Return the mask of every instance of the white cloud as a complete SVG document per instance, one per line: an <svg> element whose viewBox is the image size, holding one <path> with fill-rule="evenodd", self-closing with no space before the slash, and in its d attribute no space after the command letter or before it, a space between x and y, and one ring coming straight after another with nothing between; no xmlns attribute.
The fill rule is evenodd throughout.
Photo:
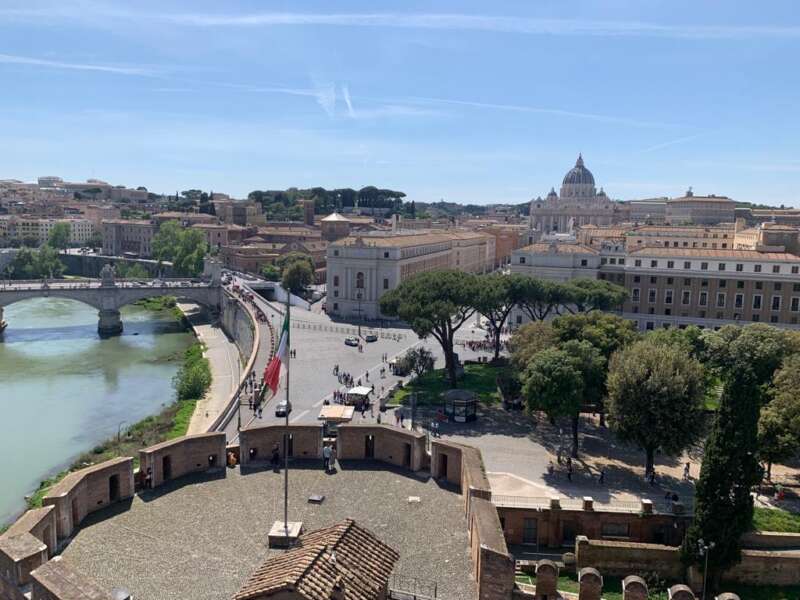
<svg viewBox="0 0 800 600"><path fill-rule="evenodd" d="M156 76L156 72L148 68L125 66L118 66L95 64L63 62L16 55L0 54L0 63L24 65L39 67L72 70L101 72L124 75L143 76L149 77Z"/></svg>
<svg viewBox="0 0 800 600"><path fill-rule="evenodd" d="M709 134L707 133L694 134L696 135L687 136L672 140L654 145L647 148L641 151L642 154L653 152L671 146L680 144L697 139Z"/></svg>
<svg viewBox="0 0 800 600"><path fill-rule="evenodd" d="M800 37L800 27L767 25L763 26L750 25L740 26L716 25L668 25L636 21L604 21L565 19L545 19L510 16L418 13L283 13L268 12L244 14L169 14L151 15L156 18L187 26L210 27L322 26L415 28L420 29L485 31L537 35L601 36L612 37L624 36L717 39L736 39L760 37Z"/></svg>
<svg viewBox="0 0 800 600"><path fill-rule="evenodd" d="M336 103L336 89L335 84L331 82L332 83L325 83L315 84L313 94L318 104L329 117L333 117L335 113Z"/></svg>
<svg viewBox="0 0 800 600"><path fill-rule="evenodd" d="M350 97L349 88L347 84L342 85L342 92L344 100L348 110L348 114L351 118L355 118L356 116L355 112L353 108L352 102Z"/></svg>

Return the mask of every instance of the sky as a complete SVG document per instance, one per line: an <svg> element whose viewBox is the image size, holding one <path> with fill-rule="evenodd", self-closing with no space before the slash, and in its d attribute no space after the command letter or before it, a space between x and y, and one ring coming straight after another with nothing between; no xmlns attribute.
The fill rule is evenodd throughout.
<svg viewBox="0 0 800 600"><path fill-rule="evenodd" d="M243 197L253 189L378 186L404 191L411 200L485 204L523 202L557 188L580 152L606 193L616 200L681 195L691 186L696 193L725 195L744 201L800 207L800 67L800 15L795 1L693 0L546 0L477 2L363 1L149 1L124 2L0 0L0 177L31 181L45 174L75 181L95 178L163 193L195 188Z"/></svg>

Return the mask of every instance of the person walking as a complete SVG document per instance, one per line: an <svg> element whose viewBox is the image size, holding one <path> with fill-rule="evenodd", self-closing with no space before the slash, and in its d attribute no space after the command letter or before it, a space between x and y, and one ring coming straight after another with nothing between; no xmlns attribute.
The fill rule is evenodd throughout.
<svg viewBox="0 0 800 600"><path fill-rule="evenodd" d="M572 481L573 468L571 462L568 462L567 467L567 475L568 481Z"/></svg>
<svg viewBox="0 0 800 600"><path fill-rule="evenodd" d="M331 446L325 445L323 449L323 453L324 469L326 473L330 471L331 456L332 456Z"/></svg>
<svg viewBox="0 0 800 600"><path fill-rule="evenodd" d="M598 484L602 485L604 484L605 476L605 472L604 468L601 468L600 473L598 479Z"/></svg>
<svg viewBox="0 0 800 600"><path fill-rule="evenodd" d="M685 481L690 479L690 462L687 462L684 467L683 477Z"/></svg>

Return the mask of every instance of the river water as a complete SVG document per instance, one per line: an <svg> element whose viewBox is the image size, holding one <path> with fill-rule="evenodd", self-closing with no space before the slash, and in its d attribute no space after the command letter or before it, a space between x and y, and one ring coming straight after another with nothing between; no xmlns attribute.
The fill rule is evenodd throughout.
<svg viewBox="0 0 800 600"><path fill-rule="evenodd" d="M79 454L92 448L98 442L117 434L118 426L124 421L122 428L158 411L175 397L170 382L181 365L183 353L194 337L168 316L133 306L122 309L124 335L102 340L97 336L97 311L89 306L66 299L40 298L9 305L3 314L9 325L0 341L0 526L24 508L24 496L36 488L40 480L66 466Z"/></svg>

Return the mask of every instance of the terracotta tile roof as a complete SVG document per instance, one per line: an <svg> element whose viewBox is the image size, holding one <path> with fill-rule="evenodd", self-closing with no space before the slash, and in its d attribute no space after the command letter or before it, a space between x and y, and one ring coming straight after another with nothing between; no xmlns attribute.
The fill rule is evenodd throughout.
<svg viewBox="0 0 800 600"><path fill-rule="evenodd" d="M567 254L586 254L595 255L600 253L595 249L582 244L570 243L553 243L539 242L523 247L518 251L546 254L550 253Z"/></svg>
<svg viewBox="0 0 800 600"><path fill-rule="evenodd" d="M234 600L249 600L259 598L268 598L283 591L293 591L305 600L330 600L336 585L344 587L344 600L375 600L385 588L399 555L396 551L383 543L367 530L358 526L351 518L336 525L300 536L298 546L283 553L270 557L250 577L239 592L234 596Z"/></svg>
<svg viewBox="0 0 800 600"><path fill-rule="evenodd" d="M448 242L452 242L454 238L446 233L424 233L420 234L381 236L346 237L331 244L334 246L353 246L363 242L363 246L376 247L411 247L423 245Z"/></svg>
<svg viewBox="0 0 800 600"><path fill-rule="evenodd" d="M723 258L735 260L800 262L800 256L789 253L775 252L760 252L753 250L713 249L647 247L630 250L629 254L634 255L657 256L671 256L693 258Z"/></svg>

